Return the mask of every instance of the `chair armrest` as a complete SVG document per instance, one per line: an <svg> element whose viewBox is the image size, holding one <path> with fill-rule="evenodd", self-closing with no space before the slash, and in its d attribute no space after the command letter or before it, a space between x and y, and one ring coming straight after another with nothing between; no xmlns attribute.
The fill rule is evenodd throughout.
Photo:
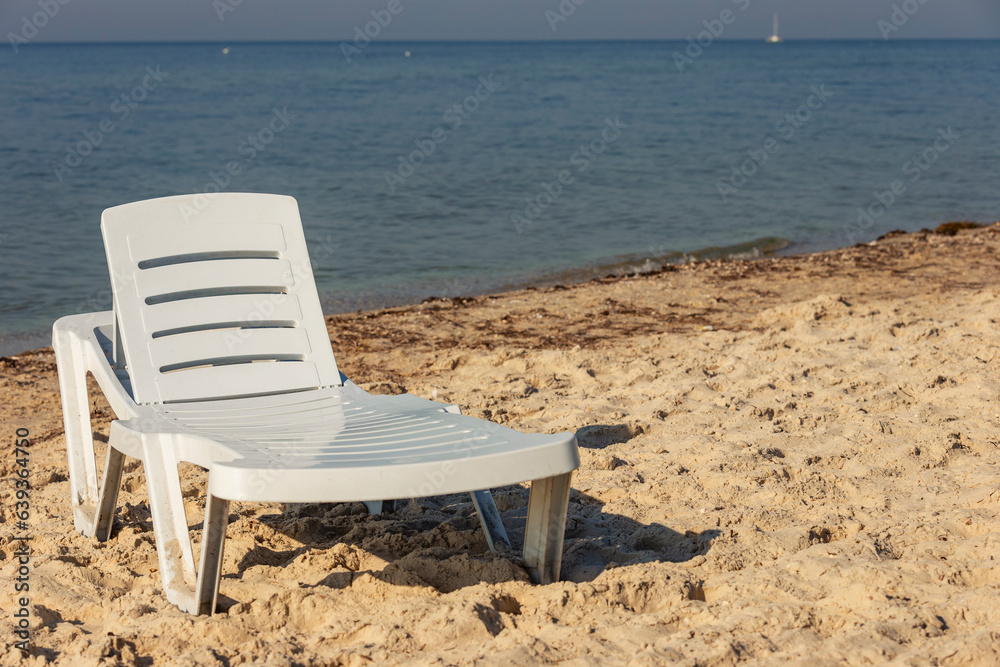
<svg viewBox="0 0 1000 667"><path fill-rule="evenodd" d="M99 496L97 470L86 375L91 371L119 420L137 417L137 407L130 394L130 383L124 370L115 373L108 358L112 344L110 336L114 313L108 311L62 317L53 326L53 342L58 372L75 528L86 535L94 536L96 527L96 509Z"/></svg>
<svg viewBox="0 0 1000 667"><path fill-rule="evenodd" d="M77 371L84 382L87 371L92 373L118 419L130 419L137 416L136 404L132 396L131 382L126 369L114 369L111 357L114 343L112 338L113 318L112 310L62 317L53 325L53 346L57 351L57 364L59 360L58 350L67 346L74 351L80 363Z"/></svg>

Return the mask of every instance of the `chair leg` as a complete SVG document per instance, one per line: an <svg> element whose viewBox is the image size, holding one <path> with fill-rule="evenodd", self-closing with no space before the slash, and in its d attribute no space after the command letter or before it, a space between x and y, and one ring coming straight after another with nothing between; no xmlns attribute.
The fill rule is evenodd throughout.
<svg viewBox="0 0 1000 667"><path fill-rule="evenodd" d="M209 494L206 503L200 563L196 588L197 614L211 614L215 611L220 581L226 529L228 521L228 501Z"/></svg>
<svg viewBox="0 0 1000 667"><path fill-rule="evenodd" d="M156 437L148 434L142 434L143 464L146 478L162 583L167 600L189 613L196 613L197 603L195 596L196 576L193 556L177 466L178 462L172 455L173 450L169 447L163 447ZM115 422L112 426L112 436L109 446L114 446L116 427L122 422Z"/></svg>
<svg viewBox="0 0 1000 667"><path fill-rule="evenodd" d="M393 512L395 508L395 501L391 500L385 501L365 501L363 502L369 514L376 515L380 515Z"/></svg>
<svg viewBox="0 0 1000 667"><path fill-rule="evenodd" d="M115 508L120 487L125 455L108 444L102 484L100 492L95 520L95 535L98 541L104 542L109 539L112 527Z"/></svg>
<svg viewBox="0 0 1000 667"><path fill-rule="evenodd" d="M532 481L530 494L523 556L523 560L533 582L537 584L547 584L557 582L559 578L572 472Z"/></svg>
<svg viewBox="0 0 1000 667"><path fill-rule="evenodd" d="M489 489L471 492L472 501L480 520L490 551L496 554L496 542L501 542L511 547L510 541L503 525L501 517Z"/></svg>
<svg viewBox="0 0 1000 667"><path fill-rule="evenodd" d="M478 515L491 553L496 553L496 545L498 541L504 543L507 547L511 547L511 543L505 529L490 489L470 492L472 501ZM447 405L443 411L453 414L463 414L459 405Z"/></svg>
<svg viewBox="0 0 1000 667"><path fill-rule="evenodd" d="M64 420L64 428L75 528L88 537L94 536L94 519L98 497L98 483L86 380L85 352L77 337L68 331L57 331L53 337Z"/></svg>

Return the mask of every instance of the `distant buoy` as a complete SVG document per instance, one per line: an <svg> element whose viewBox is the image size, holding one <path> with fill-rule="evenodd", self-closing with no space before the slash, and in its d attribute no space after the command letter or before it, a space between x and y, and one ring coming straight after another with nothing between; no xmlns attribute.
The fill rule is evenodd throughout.
<svg viewBox="0 0 1000 667"><path fill-rule="evenodd" d="M411 56L411 52L409 51L405 51L404 54L405 57L409 57Z"/></svg>
<svg viewBox="0 0 1000 667"><path fill-rule="evenodd" d="M230 50L229 47L226 47L222 49L222 54L226 55L228 54Z"/></svg>

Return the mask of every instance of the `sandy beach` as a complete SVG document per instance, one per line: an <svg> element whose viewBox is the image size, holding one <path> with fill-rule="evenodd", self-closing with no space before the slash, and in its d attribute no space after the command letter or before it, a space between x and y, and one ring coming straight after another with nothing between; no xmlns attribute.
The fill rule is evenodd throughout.
<svg viewBox="0 0 1000 667"><path fill-rule="evenodd" d="M194 618L169 605L161 592L143 468L128 461L113 536L103 545L74 532L55 362L51 348L0 359L0 428L7 446L0 462L0 595L3 665L366 665L370 664L589 665L872 664L995 665L1000 663L1000 224L950 233L890 234L874 243L811 255L673 265L659 272L481 297L430 300L424 304L327 318L340 369L373 394L408 393L460 405L466 413L532 432L576 431L582 454L570 502L561 582L541 587L530 584L516 552L490 555L467 495L405 500L391 516L368 517L362 505L232 505L218 614ZM15 432L30 431L31 653L14 648L15 552ZM515 547L520 545L528 489L518 485L494 491ZM200 535L206 474L193 466L182 470L189 524ZM113 415L94 385L91 394L95 429L104 441Z"/></svg>

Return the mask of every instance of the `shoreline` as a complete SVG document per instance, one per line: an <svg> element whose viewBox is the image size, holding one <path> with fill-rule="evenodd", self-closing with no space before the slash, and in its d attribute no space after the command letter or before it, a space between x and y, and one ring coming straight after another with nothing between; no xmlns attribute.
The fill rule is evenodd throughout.
<svg viewBox="0 0 1000 667"><path fill-rule="evenodd" d="M542 289L560 285L584 284L599 278L625 278L631 276L654 274L673 266L710 261L751 261L773 257L804 257L819 253L841 250L851 246L801 252L794 250L798 244L782 238L765 237L731 246L710 246L689 252L672 251L655 255L641 253L609 259L586 266L549 272L540 272L529 278L505 280L472 290L456 290L446 287L438 294L392 295L388 293L373 293L354 298L330 293L319 295L325 316L329 317L356 312L374 312L382 310L415 306L428 301L452 298L466 299L500 295L532 288ZM15 332L0 335L0 358L17 356L51 346L51 329ZM983 228L990 225L978 223L944 223L935 229L957 224L972 224ZM911 233L917 234L934 230L922 230L918 232L905 232L893 231L886 234Z"/></svg>
<svg viewBox="0 0 1000 667"><path fill-rule="evenodd" d="M732 246L706 247L687 253L676 251L652 255L644 253L611 258L583 266L551 271L541 271L482 284L472 289L461 289L459 280L445 280L442 287L428 287L410 294L400 291L363 293L359 296L334 293L320 293L320 300L324 315L331 316L354 312L365 312L417 305L425 301L441 298L460 298L479 297L516 291L533 287L542 288L560 284L584 283L594 278L614 274L648 273L668 264L676 264L709 259L733 259L775 256L795 245L785 239L775 238L761 238ZM39 329L0 335L0 357L18 355L51 345L51 329Z"/></svg>
<svg viewBox="0 0 1000 667"><path fill-rule="evenodd" d="M935 266L934 273L917 259L931 252L948 253L950 247L962 247L1000 238L1000 222L968 229L958 222L916 232L892 231L869 243L806 254L748 259L719 259L667 265L645 273L607 274L580 282L519 289L480 296L425 299L422 303L374 310L325 316L336 353L378 350L399 345L418 345L429 353L434 343L446 349L471 345L463 336L432 336L422 341L423 330L488 331L497 339L496 345L523 344L532 348L562 348L611 343L619 336L693 333L704 327L739 330L751 326L759 311L825 293L837 293L852 299L887 293L879 279L891 279L896 297L909 297L923 289L925 280L936 279L943 288L956 282L951 267ZM578 309L580 300L595 301L593 293L578 299L575 294L592 290L605 296L593 312L583 311L575 317L559 317L560 308ZM984 287L1000 283L1000 269L974 283ZM966 263L990 261L991 255L970 254L960 259ZM592 327L601 332L601 318L614 322L607 334L591 332ZM719 297L705 295L706 282L718 288ZM536 326L517 311L531 311L538 317ZM674 295L665 304L658 294L666 288ZM918 279L907 280L907 271L919 270ZM553 335L545 329L556 326L560 335ZM496 325L476 322L485 316ZM773 277L777 285L762 288ZM862 269L870 279L859 280ZM481 340L476 345L492 345Z"/></svg>
<svg viewBox="0 0 1000 667"><path fill-rule="evenodd" d="M801 256L681 264L652 273L474 297L441 298L410 306L326 317L339 368L372 394L409 393L462 406L463 412L530 432L575 431L582 463L573 478L561 582L532 587L513 552L490 555L467 494L406 501L395 514L369 517L360 504L295 506L233 503L227 533L219 613L198 619L176 611L162 596L142 465L126 461L112 539L102 545L73 530L58 383L51 348L0 359L0 431L29 433L32 531L30 632L35 655L57 663L219 664L261 660L325 664L425 662L528 665L565 660L609 664L804 662L822 654L833 665L888 661L993 665L999 660L1000 492L995 488L1000 456L1000 223L950 236L927 232L889 235L874 243ZM527 489L512 485L494 493L515 548L522 541ZM201 469L184 465L180 475L189 523L198 537L207 485ZM114 414L92 385L92 421L101 450ZM0 576L13 580L18 564L11 541L0 540ZM0 506L14 508L14 485L1 486ZM0 590L0 607L16 606L11 588ZM10 456L0 462L6 476L16 465Z"/></svg>

